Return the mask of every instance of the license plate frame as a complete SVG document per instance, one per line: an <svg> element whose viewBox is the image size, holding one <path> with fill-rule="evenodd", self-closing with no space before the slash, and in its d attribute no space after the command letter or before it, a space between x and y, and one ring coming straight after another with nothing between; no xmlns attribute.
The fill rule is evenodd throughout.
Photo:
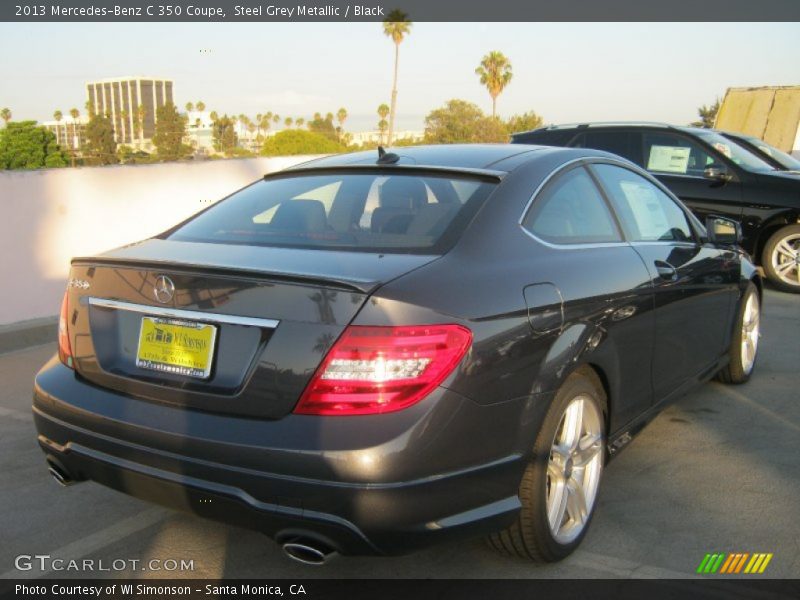
<svg viewBox="0 0 800 600"><path fill-rule="evenodd" d="M141 319L135 361L137 368L169 374L190 377L194 379L206 380L210 378L214 362L215 344L219 327L213 324L176 318L162 317L144 315Z"/></svg>

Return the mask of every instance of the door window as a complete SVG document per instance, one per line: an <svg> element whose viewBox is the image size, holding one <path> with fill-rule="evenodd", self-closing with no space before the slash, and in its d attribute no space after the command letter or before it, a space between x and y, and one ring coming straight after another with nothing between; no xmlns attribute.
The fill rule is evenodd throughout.
<svg viewBox="0 0 800 600"><path fill-rule="evenodd" d="M622 131L587 131L579 136L571 145L575 147L582 147L602 150L616 154L633 162L641 166L642 162L641 135L636 132Z"/></svg>
<svg viewBox="0 0 800 600"><path fill-rule="evenodd" d="M719 163L698 144L682 136L665 133L644 133L644 167L649 171L659 174L684 175L702 177L705 167Z"/></svg>
<svg viewBox="0 0 800 600"><path fill-rule="evenodd" d="M694 236L685 212L674 200L650 181L628 169L606 164L596 164L592 167L599 177L620 220L627 236L632 241L694 241Z"/></svg>
<svg viewBox="0 0 800 600"><path fill-rule="evenodd" d="M618 242L621 238L609 209L592 179L583 167L577 167L563 174L548 185L535 201L530 211L522 223L525 228L539 238L552 243L563 244Z"/></svg>

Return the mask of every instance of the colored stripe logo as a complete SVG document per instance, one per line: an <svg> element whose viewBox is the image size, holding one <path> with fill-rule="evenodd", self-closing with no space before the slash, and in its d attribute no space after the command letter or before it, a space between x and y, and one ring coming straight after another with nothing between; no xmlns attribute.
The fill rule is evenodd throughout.
<svg viewBox="0 0 800 600"><path fill-rule="evenodd" d="M774 553L707 553L704 557L697 569L696 572L702 574L759 574L764 573Z"/></svg>

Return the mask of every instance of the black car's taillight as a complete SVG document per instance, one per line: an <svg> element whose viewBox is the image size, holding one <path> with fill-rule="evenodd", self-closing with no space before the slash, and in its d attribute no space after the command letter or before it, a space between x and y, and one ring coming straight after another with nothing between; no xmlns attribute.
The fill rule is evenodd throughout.
<svg viewBox="0 0 800 600"><path fill-rule="evenodd" d="M349 326L330 350L305 390L294 412L301 414L326 415L360 415L390 412L406 408L420 401L445 379L456 367L471 346L472 332L461 325L441 325L395 326Z"/></svg>

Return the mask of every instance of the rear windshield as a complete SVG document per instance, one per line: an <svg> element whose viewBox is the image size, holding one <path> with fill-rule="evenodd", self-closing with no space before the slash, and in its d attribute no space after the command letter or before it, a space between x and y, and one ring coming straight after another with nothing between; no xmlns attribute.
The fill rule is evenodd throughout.
<svg viewBox="0 0 800 600"><path fill-rule="evenodd" d="M261 181L239 191L165 235L169 240L287 247L394 252L442 252L452 245L495 185L482 180L423 174L392 174L377 173L335 173L279 176Z"/></svg>

